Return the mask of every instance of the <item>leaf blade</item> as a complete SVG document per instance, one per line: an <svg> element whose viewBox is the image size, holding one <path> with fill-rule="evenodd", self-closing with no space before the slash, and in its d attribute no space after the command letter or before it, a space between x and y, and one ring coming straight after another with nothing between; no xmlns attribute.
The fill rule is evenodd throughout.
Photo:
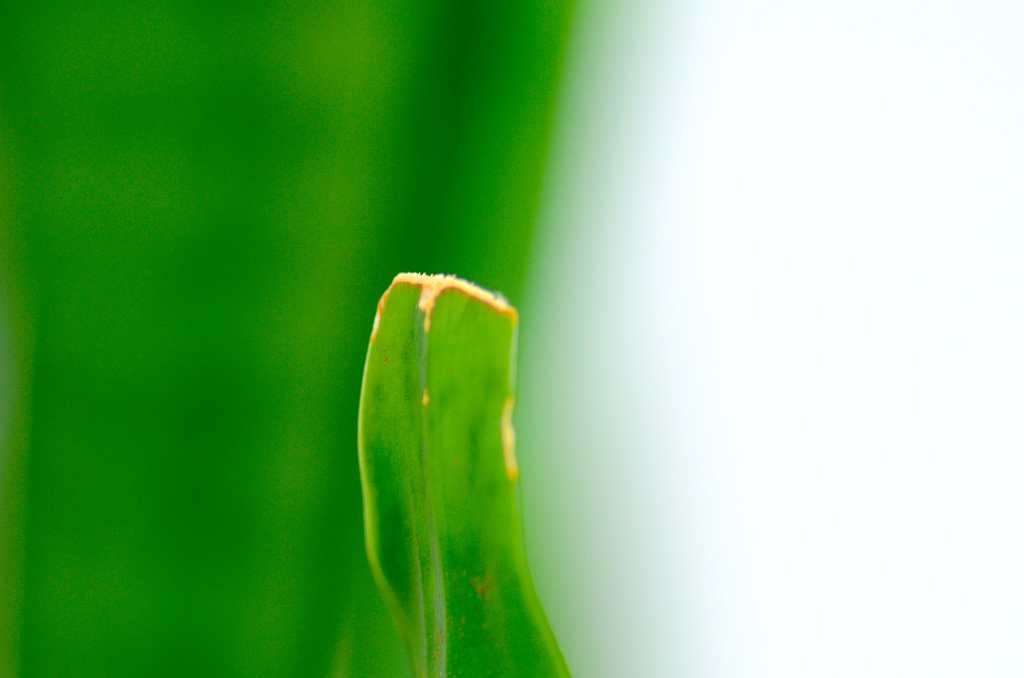
<svg viewBox="0 0 1024 678"><path fill-rule="evenodd" d="M426 676L569 676L531 583L521 535L511 419L518 317L504 300L456 279L433 276L399 276L382 298L367 359L360 413L360 463L363 480L368 552L373 569L407 646L414 674Z"/></svg>

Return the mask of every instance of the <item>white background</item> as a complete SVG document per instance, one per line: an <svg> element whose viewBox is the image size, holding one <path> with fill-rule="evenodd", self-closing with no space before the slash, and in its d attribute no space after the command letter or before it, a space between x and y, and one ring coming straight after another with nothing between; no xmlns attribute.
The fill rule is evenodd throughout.
<svg viewBox="0 0 1024 678"><path fill-rule="evenodd" d="M570 53L532 290L521 315L520 448L527 535L541 593L575 675L601 677L808 676L1024 676L1024 5L1017 2L668 2L612 0L582 4Z"/></svg>

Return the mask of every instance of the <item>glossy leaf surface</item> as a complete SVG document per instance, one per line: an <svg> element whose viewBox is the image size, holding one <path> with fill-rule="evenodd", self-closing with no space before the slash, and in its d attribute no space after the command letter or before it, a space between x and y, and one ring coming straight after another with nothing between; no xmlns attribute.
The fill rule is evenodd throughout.
<svg viewBox="0 0 1024 678"><path fill-rule="evenodd" d="M366 364L360 412L360 452L368 552L374 574L390 606L407 647L414 675L476 678L488 676L568 676L568 672L533 589L526 562L521 531L512 422L517 314L504 300L454 277L405 275L399 275L380 301Z"/></svg>

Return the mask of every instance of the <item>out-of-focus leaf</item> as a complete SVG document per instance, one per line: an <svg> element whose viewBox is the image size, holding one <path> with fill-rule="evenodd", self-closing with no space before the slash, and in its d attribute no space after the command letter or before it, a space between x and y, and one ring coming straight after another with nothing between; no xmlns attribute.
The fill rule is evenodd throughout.
<svg viewBox="0 0 1024 678"><path fill-rule="evenodd" d="M397 269L458 268L516 295L528 254L569 4L566 0L538 0L492 5L456 0L286 2L278 0L116 0L100 3L36 0L0 2L0 265L9 264L12 241L32 303L17 321L34 339L16 358L33 368L15 393L23 456L1 455L19 465L12 491L0 496L1 536L0 628L15 628L18 671L24 678L242 677L394 676L405 670L403 652L365 561L355 446L359 383L374 301Z"/></svg>

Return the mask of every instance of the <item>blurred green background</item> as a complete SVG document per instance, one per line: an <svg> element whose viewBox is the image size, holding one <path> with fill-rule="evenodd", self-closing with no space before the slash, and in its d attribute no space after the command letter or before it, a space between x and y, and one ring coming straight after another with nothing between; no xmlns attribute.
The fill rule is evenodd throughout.
<svg viewBox="0 0 1024 678"><path fill-rule="evenodd" d="M452 272L520 300L570 14L570 0L528 0L490 5L462 0L202 3L182 0L145 3L0 2L0 581L0 676L398 676L406 674L404 655L365 565L355 447L355 422L361 372L376 300L397 271Z"/></svg>

